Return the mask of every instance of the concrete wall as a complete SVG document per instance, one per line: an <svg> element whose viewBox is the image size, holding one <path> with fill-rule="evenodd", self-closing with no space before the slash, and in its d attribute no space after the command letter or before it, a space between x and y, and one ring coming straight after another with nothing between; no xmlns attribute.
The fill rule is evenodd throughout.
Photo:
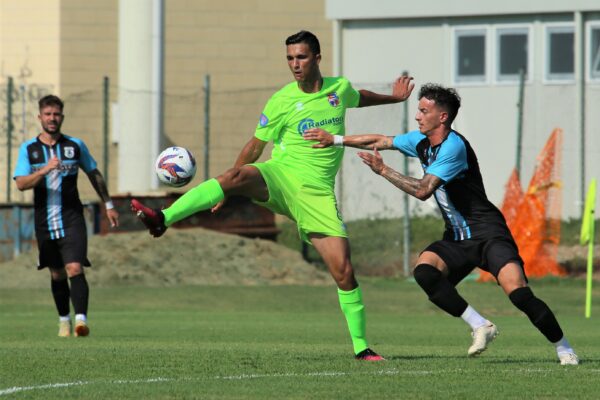
<svg viewBox="0 0 600 400"><path fill-rule="evenodd" d="M488 16L557 13L580 11L592 11L598 9L598 4L596 0L572 0L568 1L560 0L531 0L527 1L517 0L506 0L499 2L475 0L459 0L455 1L439 0L432 0L425 2L406 2L394 0L379 0L375 2L366 2L362 0L326 0L326 14L328 18L343 20L382 19L405 18L459 17L470 16Z"/></svg>
<svg viewBox="0 0 600 400"><path fill-rule="evenodd" d="M312 0L299 3L274 0L231 0L219 1L203 0L193 2L169 1L167 5L166 32L165 86L167 91L165 99L165 121L166 145L175 144L189 148L196 157L199 166L195 183L201 182L204 175L204 97L203 86L205 74L211 74L211 122L209 175L213 176L232 166L240 150L253 134L260 114L265 103L273 92L292 80L286 61L284 41L286 37L302 29L310 30L319 37L323 54L322 71L330 75L332 62L331 23L324 18L324 1Z"/></svg>
<svg viewBox="0 0 600 400"><path fill-rule="evenodd" d="M65 120L63 131L84 140L98 164L98 170L105 172L103 145L103 76L109 77L111 82L110 92L112 99L116 98L117 88L118 0L61 0L60 11L60 39L61 45L60 60L61 64L59 94L65 101ZM118 147L110 144L109 149L108 180L110 192L115 193L118 179L117 160ZM81 198L97 201L98 197L85 174L80 172L79 183Z"/></svg>
<svg viewBox="0 0 600 400"><path fill-rule="evenodd" d="M57 89L60 83L60 50L59 29L60 5L58 0L41 2L34 0L24 0L22 1L0 1L0 120L3 121L0 126L0 201L5 201L8 193L6 182L8 169L6 165L7 161L7 128L6 124L7 102L6 84L9 76L13 77L14 89L12 96L13 108L12 166L10 171L14 171L19 145L25 138L35 136L37 129L37 98ZM10 189L11 199L15 201L29 201L31 194L19 192L13 184ZM22 85L24 90L20 91Z"/></svg>
<svg viewBox="0 0 600 400"><path fill-rule="evenodd" d="M284 38L302 29L310 30L320 38L323 58L321 66L325 74L331 74L332 57L331 22L326 19L324 0L309 0L299 3L274 0L200 0L196 1L168 0L165 4L165 96L164 146L174 144L187 147L196 155L199 166L195 185L204 177L204 100L203 83L205 73L212 76L210 156L210 175L216 175L232 165L242 147L252 135L265 102L272 93L292 79L285 60ZM15 77L16 86L24 82L27 88L27 138L35 136L39 131L37 119L37 101L41 96L51 92L63 97L66 102L64 132L82 138L88 145L103 172L102 133L102 78L107 75L111 80L110 103L118 102L118 0L0 1L0 68L2 89L9 75ZM5 124L0 124L0 202L6 200L6 153ZM128 151L110 143L109 188L112 193L117 193L119 171L117 167L118 151ZM86 177L82 176L79 183L82 199L98 199ZM17 148L22 140L17 131L13 138L13 170L16 162ZM29 194L17 194L13 185L11 200L28 200ZM5 97L0 90L0 118L5 116ZM117 116L111 114L111 138L128 132L112 132L112 121ZM19 128L19 118L14 104L13 110L15 126Z"/></svg>
<svg viewBox="0 0 600 400"><path fill-rule="evenodd" d="M533 38L532 79L526 84L523 135L522 174L523 185L527 185L535 167L536 158L554 127L560 127L565 131L562 158L563 217L576 217L580 211L580 136L577 107L578 92L575 83L549 84L543 81L545 26L548 22L573 21L573 14L498 16L459 18L380 19L344 21L342 37L342 72L358 87L364 86L390 91L389 83L403 70L408 70L414 76L417 87L429 81L456 87L464 101L454 128L464 134L477 152L488 195L494 203L499 204L504 194L504 186L515 163L518 89L516 83L455 84L452 77L453 27L466 25L489 26L518 23L531 24ZM345 158L342 199L345 217L349 219L402 213L402 196L389 193L388 183L382 180L369 181L370 170L359 163L350 153ZM351 111L348 117L348 133L378 132L391 135L401 132L400 106ZM586 95L586 178L600 177L600 141L596 133L600 130L600 124L595 111L600 101L600 82L587 82ZM410 129L415 129L414 116L416 112L417 92L410 100ZM401 169L403 160L396 155L385 155ZM379 199L366 204L356 201L356 197ZM411 172L417 176L422 176L421 168L415 165ZM589 14L588 20L598 20L598 14ZM360 195L353 191L353 187L361 187ZM374 185L370 192L364 189L370 185Z"/></svg>

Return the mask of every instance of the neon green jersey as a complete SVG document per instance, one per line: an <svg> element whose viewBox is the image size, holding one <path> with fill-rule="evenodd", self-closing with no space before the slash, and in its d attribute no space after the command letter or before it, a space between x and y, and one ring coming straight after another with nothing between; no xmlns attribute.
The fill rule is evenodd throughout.
<svg viewBox="0 0 600 400"><path fill-rule="evenodd" d="M332 134L339 135L345 135L345 119L346 109L358 106L360 95L351 85L347 79L342 77L325 77L320 91L316 93L305 93L299 89L297 82L290 83L274 94L268 101L260 118L255 134L258 139L265 141L274 141L272 160L288 167L305 180L315 184L321 183L329 187L333 187L336 175L339 169L343 155L343 147L311 148L316 142L304 140L302 136L305 129L317 127L324 129Z"/></svg>

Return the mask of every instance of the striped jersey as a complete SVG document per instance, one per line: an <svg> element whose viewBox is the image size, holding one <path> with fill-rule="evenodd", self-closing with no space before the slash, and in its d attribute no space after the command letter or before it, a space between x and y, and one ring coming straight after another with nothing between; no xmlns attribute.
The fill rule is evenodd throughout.
<svg viewBox="0 0 600 400"><path fill-rule="evenodd" d="M60 168L49 172L34 189L35 228L38 238L58 239L64 237L70 227L83 223L83 208L79 196L77 185L78 170L80 166L87 174L97 168L97 163L90 154L84 142L76 138L62 134L54 146L47 145L40 141L38 137L23 143L20 148L17 164L13 178L29 175L45 166L52 157L57 156L60 161Z"/></svg>
<svg viewBox="0 0 600 400"><path fill-rule="evenodd" d="M434 192L434 196L445 222L445 228L444 239L458 241L469 239L487 239L510 234L503 215L497 207L488 200L484 187L476 155L468 142L462 135L455 131L451 131L444 141L433 147L426 136L419 131L415 130L402 135L394 136L393 146L407 156L418 157L421 163L424 173L434 175L441 179L444 183Z"/></svg>

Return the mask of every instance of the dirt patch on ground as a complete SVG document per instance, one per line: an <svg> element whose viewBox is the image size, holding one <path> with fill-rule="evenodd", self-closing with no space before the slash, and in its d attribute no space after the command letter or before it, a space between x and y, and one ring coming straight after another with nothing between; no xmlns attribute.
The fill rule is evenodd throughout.
<svg viewBox="0 0 600 400"><path fill-rule="evenodd" d="M565 268L569 275L576 276L583 276L587 274L588 246L575 245L571 246L559 246L557 257L557 261ZM593 253L593 273L594 279L600 280L600 245L595 245Z"/></svg>
<svg viewBox="0 0 600 400"><path fill-rule="evenodd" d="M95 287L124 285L157 286L194 285L272 285L291 284L314 285L333 285L333 280L326 271L303 260L299 251L293 250L271 241L245 238L200 228L188 229L172 229L159 239L152 238L145 232L132 232L90 237L88 257L94 266L87 271L88 282ZM32 251L0 265L0 288L19 287L48 287L48 271L36 271L37 261L37 251ZM558 261L572 277L586 275L587 246L559 246ZM401 260L387 268L392 272L381 274L376 272L385 270L385 266L360 269L360 275L396 276L400 268ZM594 277L600 280L600 246L595 246Z"/></svg>
<svg viewBox="0 0 600 400"><path fill-rule="evenodd" d="M171 229L162 238L154 239L145 232L134 232L90 237L88 256L93 266L86 273L90 284L96 287L122 285L157 286L192 285L225 285L334 284L329 274L304 261L299 252L289 249L271 241L245 238L199 228L180 230ZM37 261L37 251L32 251L8 262L0 263L0 287L48 287L49 274L45 271L36 271Z"/></svg>

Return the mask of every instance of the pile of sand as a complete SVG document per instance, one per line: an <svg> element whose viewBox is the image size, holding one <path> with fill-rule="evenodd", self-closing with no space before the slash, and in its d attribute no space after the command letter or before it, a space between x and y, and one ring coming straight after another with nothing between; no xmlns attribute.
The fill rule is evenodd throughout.
<svg viewBox="0 0 600 400"><path fill-rule="evenodd" d="M147 232L132 232L90 237L88 255L93 267L85 271L90 284L96 287L122 285L158 286L185 285L233 285L334 284L329 274L304 261L299 252L289 249L271 241L241 237L198 228L180 230L172 229L159 239L152 238ZM0 287L48 287L48 271L36 271L37 261L37 249L8 262L0 263Z"/></svg>

